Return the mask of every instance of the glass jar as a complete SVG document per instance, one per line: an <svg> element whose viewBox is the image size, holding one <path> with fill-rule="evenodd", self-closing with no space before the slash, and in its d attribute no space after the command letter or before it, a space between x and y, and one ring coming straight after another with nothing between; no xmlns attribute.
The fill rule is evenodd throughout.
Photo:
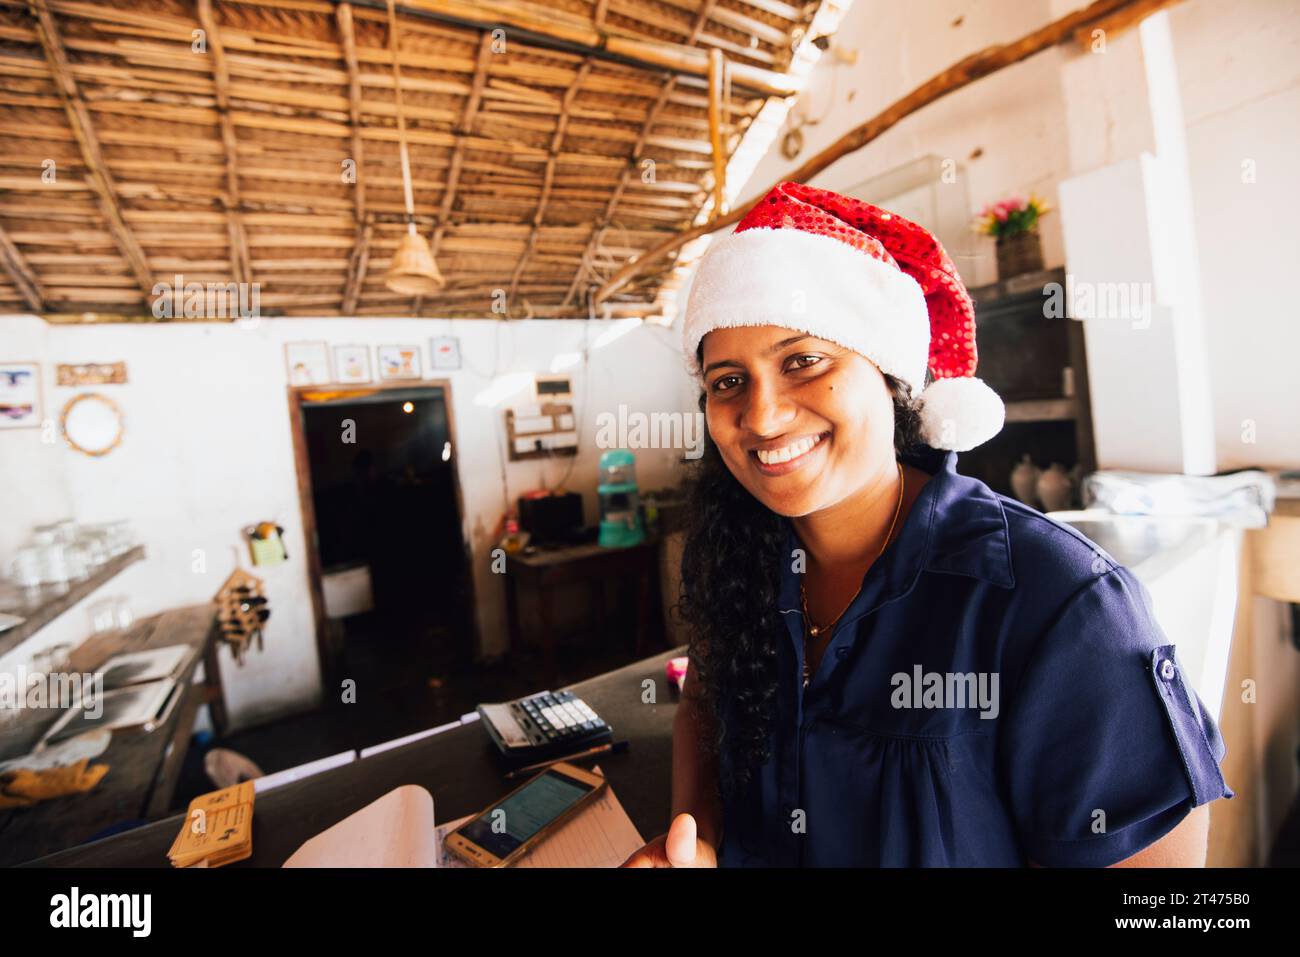
<svg viewBox="0 0 1300 957"><path fill-rule="evenodd" d="M38 588L42 581L42 561L39 547L30 545L19 548L14 558L10 564L9 577L19 586L26 589Z"/></svg>

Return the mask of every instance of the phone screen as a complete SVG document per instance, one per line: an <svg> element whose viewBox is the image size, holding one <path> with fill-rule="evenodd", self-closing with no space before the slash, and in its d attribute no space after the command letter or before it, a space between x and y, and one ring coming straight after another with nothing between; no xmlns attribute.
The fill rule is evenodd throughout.
<svg viewBox="0 0 1300 957"><path fill-rule="evenodd" d="M505 858L593 790L596 785L589 785L552 770L548 770L460 829L460 833L499 858Z"/></svg>

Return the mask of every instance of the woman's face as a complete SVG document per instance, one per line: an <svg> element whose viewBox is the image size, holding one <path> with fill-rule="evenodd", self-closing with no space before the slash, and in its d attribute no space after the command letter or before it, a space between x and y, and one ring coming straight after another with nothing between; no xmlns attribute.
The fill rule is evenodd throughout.
<svg viewBox="0 0 1300 957"><path fill-rule="evenodd" d="M752 495L774 512L789 517L804 516L835 505L863 488L883 464L894 460L894 407L886 379L872 362L856 352L816 337L775 326L716 329L702 339L707 428L729 470Z"/></svg>

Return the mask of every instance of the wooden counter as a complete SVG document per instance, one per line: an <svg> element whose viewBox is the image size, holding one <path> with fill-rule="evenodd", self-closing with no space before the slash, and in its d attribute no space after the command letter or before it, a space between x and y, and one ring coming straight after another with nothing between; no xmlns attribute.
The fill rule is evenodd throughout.
<svg viewBox="0 0 1300 957"><path fill-rule="evenodd" d="M440 823L483 809L518 783L504 780L485 732L477 721L257 795L254 813L252 858L230 866L278 867L305 841L402 784L419 784L434 796L435 820ZM670 819L672 726L678 696L665 677L664 663L685 649L675 649L571 687L613 726L615 740L628 740L629 748L621 754L599 756L598 763L632 821L646 840L667 830ZM32 862L34 866L167 867L166 853L185 819L181 813L158 822ZM643 704L642 681L654 681L657 703ZM578 763L590 768L592 760Z"/></svg>
<svg viewBox="0 0 1300 957"><path fill-rule="evenodd" d="M166 721L152 732L115 731L107 749L90 763L108 763L110 770L94 790L43 801L31 807L0 811L0 865L13 865L85 841L112 825L128 821L155 819L169 811L199 706L211 700L216 720L221 694L215 674L215 605L203 604L174 610L140 620L127 629L93 637L71 654L70 670L91 674L115 654L179 644L192 644L196 651L177 678L181 693ZM25 753L63 712L50 710L22 722L23 727L8 729L7 740L17 753ZM191 683L198 663L207 660L204 685Z"/></svg>

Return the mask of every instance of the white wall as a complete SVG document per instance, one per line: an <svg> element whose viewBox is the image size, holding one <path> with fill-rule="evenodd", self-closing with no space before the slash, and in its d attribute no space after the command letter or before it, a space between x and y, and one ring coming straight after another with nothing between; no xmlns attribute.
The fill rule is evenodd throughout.
<svg viewBox="0 0 1300 957"><path fill-rule="evenodd" d="M1098 64L1141 63L1145 82L1125 101L1135 133L1151 140L1152 148L1063 180L1059 188L1068 267L1067 288L1082 290L1082 302L1071 301L1071 315L1083 316L1098 466L1103 469L1130 469L1193 475L1214 474L1216 463L1209 362L1179 72L1168 17L1156 14L1130 33L1139 43L1098 49L1070 63L1063 74L1070 80L1067 101L1092 101L1091 84L1078 81L1096 76ZM1107 297L1099 310L1103 290L1131 289L1129 304Z"/></svg>
<svg viewBox="0 0 1300 957"><path fill-rule="evenodd" d="M61 468L62 452L56 433L58 410L53 404L53 369L41 362L42 428L0 429L0 486L4 491L0 514L0 566L8 562L18 546L26 542L32 526L59 521L71 515L71 501ZM7 361L42 361L48 352L50 326L36 317L0 318L0 359Z"/></svg>
<svg viewBox="0 0 1300 957"><path fill-rule="evenodd" d="M1180 371L1173 376L1154 367L1138 381L1149 394L1176 395L1180 386L1185 389L1177 410L1183 439L1191 428L1204 435L1205 449L1192 456L1205 465L1187 471L1223 471L1250 466L1293 467L1300 459L1300 410L1290 358L1300 346L1300 327L1281 285L1253 277L1287 274L1300 248L1289 228L1300 213L1300 190L1288 172L1300 141L1300 126L1295 119L1300 101L1300 11L1288 0L1197 0L1172 7L1166 14L1177 87L1156 99L1157 112L1175 94L1182 114L1181 151L1188 178L1188 233L1194 244L1183 259L1193 261L1198 280L1189 290L1199 315L1188 326L1198 326L1199 347L1207 357L1204 376L1189 386L1187 369L1200 363L1179 353L1169 355ZM1148 78L1136 75L1149 67L1135 31L1113 44L1106 55L1072 60L1063 75L1070 111L1073 167L1081 173L1125 158L1123 150L1103 149L1099 131L1125 142L1130 156L1157 148L1156 124ZM1108 431L1116 447L1125 445L1121 433L1139 431L1162 443L1171 435L1150 413L1157 407L1144 401L1097 420L1099 446ZM1093 377L1093 392L1125 389L1125 382L1105 377L1105 364L1122 371L1129 362L1114 352L1100 356L1103 375ZM1112 338L1115 348L1133 352L1151 348L1141 334ZM1112 467L1143 467L1140 457L1101 462ZM1125 75L1135 80L1127 89L1112 78ZM1094 337L1089 335L1089 359L1094 357Z"/></svg>
<svg viewBox="0 0 1300 957"><path fill-rule="evenodd" d="M1294 172L1300 148L1300 8L1291 0L1199 0L1174 6L1169 13L1179 63L1209 351L1219 470L1250 466L1295 467L1300 461L1300 400L1295 356L1300 355L1300 310L1288 285L1300 254L1295 224L1300 221L1300 188Z"/></svg>
<svg viewBox="0 0 1300 957"><path fill-rule="evenodd" d="M1091 392L1091 413L1099 427L1094 438L1099 468L1180 473L1188 458L1183 436L1184 415L1180 403L1180 378L1186 371L1177 360L1176 341L1181 314L1152 296L1144 317L1117 315L1083 322ZM1159 241L1157 225L1164 210L1156 185L1164 169L1152 155L1144 154L1135 159L1114 163L1062 182L1060 190L1070 280L1097 289L1116 282L1133 289L1154 287ZM1116 205L1128 210L1120 227L1114 212ZM1121 428L1113 425L1140 419L1141 427ZM1196 378L1204 389L1205 375Z"/></svg>
<svg viewBox="0 0 1300 957"><path fill-rule="evenodd" d="M88 458L60 446L34 449L0 432L0 459L29 472L29 482L67 485L66 503L55 518L70 514L81 522L130 518L147 549L147 559L127 572L111 591L130 595L137 616L210 599L234 564L242 527L266 519L285 526L290 563L256 570L265 580L274 612L266 630L265 652L251 655L241 670L223 655L223 679L234 724L247 724L314 705L321 692L289 421L283 343L291 341L326 341L332 344L421 344L427 378L449 378L458 444L457 464L465 505L465 533L472 546L481 654L501 654L507 645L501 577L490 573L491 534L506 505L527 489L560 483L573 464L567 487L584 494L587 522L596 521L596 415L624 403L633 411L694 411L694 394L672 332L641 325L592 353L591 369L572 368L580 426L580 454L574 459L507 464L502 485L503 408L474 401L498 376L548 370L555 355L577 352L628 321L544 321L497 323L476 320L264 320L252 329L229 324L49 326L45 368L50 376L56 362L126 361L129 381L127 385L95 387L119 403L127 420L123 445L103 458ZM638 451L638 478L643 490L677 483L682 450L644 449ZM434 374L428 367L430 336L459 335L464 359L462 371ZM24 538L33 523L25 510L4 517L6 541ZM55 410L79 389L53 388L51 397ZM38 646L39 635L21 649L28 657ZM207 570L195 572L195 558L201 551Z"/></svg>

